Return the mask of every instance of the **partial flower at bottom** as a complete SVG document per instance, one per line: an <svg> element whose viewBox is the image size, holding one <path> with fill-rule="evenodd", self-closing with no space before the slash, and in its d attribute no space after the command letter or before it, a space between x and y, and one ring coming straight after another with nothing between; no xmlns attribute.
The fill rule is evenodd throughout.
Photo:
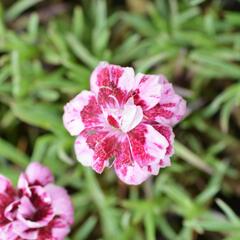
<svg viewBox="0 0 240 240"><path fill-rule="evenodd" d="M70 231L70 227L73 223L73 207L70 198L65 189L54 184L54 179L49 169L38 163L31 163L27 168L25 172L20 175L17 190L14 189L10 181L5 177L0 175L0 240L64 240L64 239Z"/></svg>

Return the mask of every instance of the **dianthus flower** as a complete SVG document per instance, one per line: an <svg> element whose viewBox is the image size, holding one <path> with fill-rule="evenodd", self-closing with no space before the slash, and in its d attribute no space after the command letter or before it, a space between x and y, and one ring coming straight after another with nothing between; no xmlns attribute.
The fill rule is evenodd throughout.
<svg viewBox="0 0 240 240"><path fill-rule="evenodd" d="M20 175L17 189L16 191L9 180L0 174L0 240L63 240L70 230L70 225L73 224L73 206L67 193L63 188L53 184L54 180L52 175L48 168L45 167L38 163L31 163L27 168L25 172Z"/></svg>
<svg viewBox="0 0 240 240"><path fill-rule="evenodd" d="M147 75L140 73L135 75L133 69L129 67L123 67L106 63L100 63L93 72L90 79L91 91L83 91L65 105L63 119L65 127L71 135L77 136L75 143L75 150L77 158L84 166L90 166L98 173L102 173L105 167L109 167L113 165L118 176L124 183L136 185L141 183L151 175L158 175L159 169L170 165L170 157L173 153L173 143L174 135L172 129L173 126L182 119L186 111L186 102L179 96L174 91L172 86L163 75Z"/></svg>

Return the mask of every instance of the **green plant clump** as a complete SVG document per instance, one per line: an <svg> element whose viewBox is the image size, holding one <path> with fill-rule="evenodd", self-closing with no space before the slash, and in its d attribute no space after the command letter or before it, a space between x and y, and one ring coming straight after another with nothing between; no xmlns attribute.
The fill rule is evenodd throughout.
<svg viewBox="0 0 240 240"><path fill-rule="evenodd" d="M240 2L223 0L131 0L121 1L89 0L76 1L58 0L1 0L0 5L0 172L16 183L17 177L30 161L39 161L46 165L53 171L58 184L66 188L70 194L75 207L75 223L67 240L102 239L135 240L240 240L240 219L239 215L240 187ZM175 154L172 160L172 166L161 170L160 174L140 186L127 186L120 182L111 169L105 171L101 176L77 163L73 150L73 139L63 127L62 118L64 104L82 90L89 88L89 77L94 67L103 60L111 63L134 67L138 71L146 73L165 74L188 103L188 115L176 128Z"/></svg>

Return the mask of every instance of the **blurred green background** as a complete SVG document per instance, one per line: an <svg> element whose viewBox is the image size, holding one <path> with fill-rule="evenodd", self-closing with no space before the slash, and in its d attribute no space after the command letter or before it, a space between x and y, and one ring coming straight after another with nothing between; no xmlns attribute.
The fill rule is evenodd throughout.
<svg viewBox="0 0 240 240"><path fill-rule="evenodd" d="M75 208L75 222L69 240L97 239L136 240L240 240L240 69L240 1L235 0L129 0L123 1L81 0L0 0L0 172L11 178L15 184L19 174L30 161L39 161L50 167L57 179L57 183L67 188L72 198ZM188 100L189 114L174 130L176 135L175 154L172 160L172 167L161 170L158 176L137 187L127 186L121 183L111 169L99 175L77 163L73 151L73 139L65 130L62 123L63 105L83 89L89 88L89 75L101 59L126 66L132 66L138 71L146 73L164 73L176 87L176 91Z"/></svg>

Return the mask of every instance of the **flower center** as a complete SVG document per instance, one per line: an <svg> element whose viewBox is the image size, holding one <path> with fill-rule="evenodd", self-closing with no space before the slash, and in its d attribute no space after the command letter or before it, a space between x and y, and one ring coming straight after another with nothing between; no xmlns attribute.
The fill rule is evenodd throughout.
<svg viewBox="0 0 240 240"><path fill-rule="evenodd" d="M143 111L141 107L134 104L134 102L133 98L130 98L127 102L122 109L107 109L109 110L106 117L107 117L107 121L109 125L115 128L120 130L124 133L126 133L132 130L133 129L142 121L143 117Z"/></svg>
<svg viewBox="0 0 240 240"><path fill-rule="evenodd" d="M136 106L130 99L124 107L124 109L122 113L121 121L120 126L121 124L121 129L125 134L133 129L142 121L143 117L143 111L141 107L140 106Z"/></svg>

